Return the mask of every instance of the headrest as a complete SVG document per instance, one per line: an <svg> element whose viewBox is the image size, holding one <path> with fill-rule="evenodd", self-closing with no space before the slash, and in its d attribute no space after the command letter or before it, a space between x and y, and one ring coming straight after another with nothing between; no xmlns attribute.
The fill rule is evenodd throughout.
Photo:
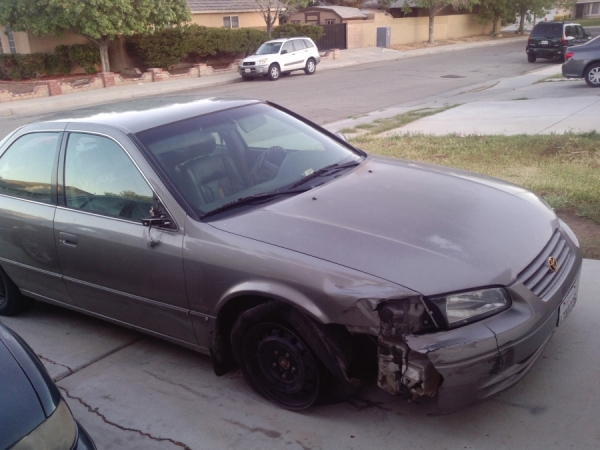
<svg viewBox="0 0 600 450"><path fill-rule="evenodd" d="M207 155L213 153L216 147L216 141L213 134L202 134L199 139L194 145L195 155L200 156Z"/></svg>

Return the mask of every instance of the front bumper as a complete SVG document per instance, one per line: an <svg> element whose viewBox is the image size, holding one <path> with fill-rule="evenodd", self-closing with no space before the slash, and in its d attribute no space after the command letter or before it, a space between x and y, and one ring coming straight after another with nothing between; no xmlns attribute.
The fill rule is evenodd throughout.
<svg viewBox="0 0 600 450"><path fill-rule="evenodd" d="M267 75L269 66L267 65L256 65L254 66L239 66L238 69L239 74L244 77L258 77Z"/></svg>
<svg viewBox="0 0 600 450"><path fill-rule="evenodd" d="M453 412L511 387L527 374L541 354L558 325L560 310L564 313L566 304L575 304L578 289L582 258L577 244L570 239L568 233L562 233L562 241L571 248L571 258L550 288L541 294L532 291L530 282L521 277L507 289L513 301L510 308L492 317L452 330L428 334L406 335L401 338L379 336L379 386L392 393L412 395L415 399L420 396L436 397L435 413ZM532 265L548 259L543 251Z"/></svg>

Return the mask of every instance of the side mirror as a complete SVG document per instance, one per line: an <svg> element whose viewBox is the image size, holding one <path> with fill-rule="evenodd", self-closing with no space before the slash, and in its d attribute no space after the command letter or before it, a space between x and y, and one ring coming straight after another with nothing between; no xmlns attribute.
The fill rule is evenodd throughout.
<svg viewBox="0 0 600 450"><path fill-rule="evenodd" d="M142 226L153 227L161 227L168 228L172 227L172 220L167 216L152 216L141 219Z"/></svg>
<svg viewBox="0 0 600 450"><path fill-rule="evenodd" d="M287 54L289 52L286 50L282 50L281 52L282 56L283 54Z"/></svg>

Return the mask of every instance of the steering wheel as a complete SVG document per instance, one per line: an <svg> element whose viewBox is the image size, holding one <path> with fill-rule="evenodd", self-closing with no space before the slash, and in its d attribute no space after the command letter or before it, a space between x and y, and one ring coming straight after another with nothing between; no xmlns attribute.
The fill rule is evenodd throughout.
<svg viewBox="0 0 600 450"><path fill-rule="evenodd" d="M275 178L280 166L270 161L276 160L275 161L284 159L285 149L279 146L272 146L260 155L255 162L250 172L250 179L252 184L255 185L268 181Z"/></svg>

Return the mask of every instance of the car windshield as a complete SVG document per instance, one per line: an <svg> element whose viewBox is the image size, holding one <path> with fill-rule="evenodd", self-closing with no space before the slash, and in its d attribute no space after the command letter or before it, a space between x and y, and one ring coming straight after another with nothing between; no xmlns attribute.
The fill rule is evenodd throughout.
<svg viewBox="0 0 600 450"><path fill-rule="evenodd" d="M276 108L266 104L258 103L215 113L176 122L141 132L136 135L191 207L201 216L246 197L256 197L271 193L298 193L296 186L302 185L305 190L322 182L323 178L349 169L362 159L362 155L309 125Z"/></svg>
<svg viewBox="0 0 600 450"><path fill-rule="evenodd" d="M281 42L266 42L260 46L256 53L258 55L273 54L278 54L282 44Z"/></svg>
<svg viewBox="0 0 600 450"><path fill-rule="evenodd" d="M535 38L546 37L551 38L555 37L559 38L562 37L562 29L563 25L560 23L538 23L533 29L529 37Z"/></svg>

